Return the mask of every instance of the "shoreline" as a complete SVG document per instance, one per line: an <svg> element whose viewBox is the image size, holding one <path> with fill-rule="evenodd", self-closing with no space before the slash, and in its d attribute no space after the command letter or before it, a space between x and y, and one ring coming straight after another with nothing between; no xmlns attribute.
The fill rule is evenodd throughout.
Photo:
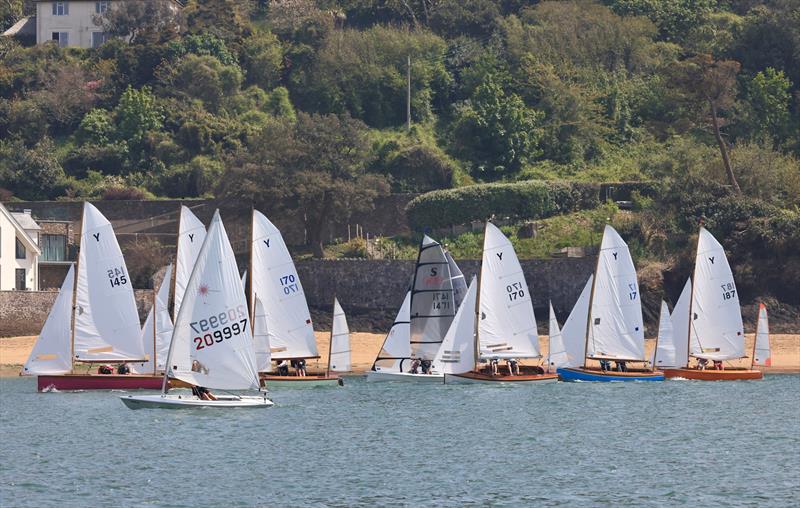
<svg viewBox="0 0 800 508"><path fill-rule="evenodd" d="M771 334L772 367L755 367L768 375L800 374L800 334ZM33 346L37 336L14 337L0 338L0 378L17 377ZM385 335L381 334L361 332L351 332L352 370L347 376L361 375L369 370L382 345ZM327 364L330 332L315 332L320 358L308 363L309 370L324 370ZM540 336L540 349L543 355L547 355L548 345L548 336ZM746 334L745 351L752 351L754 334ZM656 340L648 339L645 344L647 358L650 356ZM731 366L749 366L749 358L731 362Z"/></svg>

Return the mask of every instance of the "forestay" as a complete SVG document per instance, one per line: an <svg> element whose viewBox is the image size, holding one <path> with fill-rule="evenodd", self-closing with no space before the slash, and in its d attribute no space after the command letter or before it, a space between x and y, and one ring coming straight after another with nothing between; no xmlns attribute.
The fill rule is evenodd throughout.
<svg viewBox="0 0 800 508"><path fill-rule="evenodd" d="M254 345L257 369L260 372L269 372L272 370L271 361L271 351L267 326L267 321L265 308L262 301L257 294L253 298L255 299L253 322L254 320ZM244 277L243 279L243 288L244 286Z"/></svg>
<svg viewBox="0 0 800 508"><path fill-rule="evenodd" d="M174 313L176 317L180 308L189 278L206 235L206 229L202 222L185 206L181 206L177 244L176 266L175 273Z"/></svg>
<svg viewBox="0 0 800 508"><path fill-rule="evenodd" d="M671 318L667 304L662 300L661 305L657 343L653 353L653 357L651 363L654 368L673 367L677 367L676 358L675 338Z"/></svg>
<svg viewBox="0 0 800 508"><path fill-rule="evenodd" d="M589 334L587 348L587 358L606 358L637 361L645 359L644 344L644 331L639 290L635 268L627 244L611 226L606 224L599 254L591 307Z"/></svg>
<svg viewBox="0 0 800 508"><path fill-rule="evenodd" d="M410 358L411 353L410 344L410 308L411 292L407 292L393 324L385 339L382 347L373 366L373 370L388 372L401 372L401 363L406 359Z"/></svg>
<svg viewBox="0 0 800 508"><path fill-rule="evenodd" d="M148 362L131 365L131 371L138 373L151 373L155 371L164 371L171 338L173 330L173 324L168 307L170 284L172 273L171 263L166 269L163 280L154 300L154 305L148 314L146 322L142 329L142 340L144 348L148 355Z"/></svg>
<svg viewBox="0 0 800 508"><path fill-rule="evenodd" d="M440 244L427 236L424 236L420 248L413 281L410 310L411 354L417 358L430 360L434 358L455 314L452 282L448 262Z"/></svg>
<svg viewBox="0 0 800 508"><path fill-rule="evenodd" d="M169 375L193 385L226 390L255 389L259 386L254 349L245 296L234 255L218 211L216 211L210 225L208 233L197 259L193 272L187 284L183 302L176 320L169 356Z"/></svg>
<svg viewBox="0 0 800 508"><path fill-rule="evenodd" d="M22 375L55 375L69 373L72 367L71 354L71 330L72 304L75 276L74 267L71 265L63 282L59 293L29 356L23 368Z"/></svg>
<svg viewBox="0 0 800 508"><path fill-rule="evenodd" d="M516 254L511 243L496 226L487 222L485 232L480 284L480 318L478 328L478 334L480 342L480 354L482 358L535 358L540 356L538 344L538 332L530 292Z"/></svg>
<svg viewBox="0 0 800 508"><path fill-rule="evenodd" d="M759 304L759 310L758 321L756 333L753 365L766 366L771 366L771 355L769 337L768 313L765 304Z"/></svg>
<svg viewBox="0 0 800 508"><path fill-rule="evenodd" d="M562 334L551 302L549 303L549 337L548 360L548 365L555 369L570 366L569 358L563 342Z"/></svg>
<svg viewBox="0 0 800 508"><path fill-rule="evenodd" d="M689 317L692 288L692 282L690 277L685 284L683 289L670 317L673 333L675 353L676 365L683 367L688 366L689 354Z"/></svg>
<svg viewBox="0 0 800 508"><path fill-rule="evenodd" d="M331 371L342 372L350 372L351 366L350 333L345 314L337 299L334 297L334 306L331 336L330 354L330 358L329 362Z"/></svg>
<svg viewBox="0 0 800 508"><path fill-rule="evenodd" d="M567 352L568 364L564 367L578 367L584 362L586 338L586 332L591 294L594 277L591 274L563 327L561 333L565 351Z"/></svg>
<svg viewBox="0 0 800 508"><path fill-rule="evenodd" d="M697 255L695 265L692 307L692 327L699 345L691 350L692 356L709 360L730 360L744 357L744 334L739 299L733 276L722 246L705 228L701 227L698 242Z"/></svg>
<svg viewBox="0 0 800 508"><path fill-rule="evenodd" d="M74 359L81 361L105 361L110 362L143 361L145 357L138 314L131 281L124 259L110 222L92 204L84 203L82 230L77 278L74 341Z"/></svg>
<svg viewBox="0 0 800 508"><path fill-rule="evenodd" d="M473 277L462 304L459 308L453 322L444 338L439 352L434 360L434 364L439 372L447 374L461 374L473 370L476 364L475 357L475 309L477 294L477 279Z"/></svg>
<svg viewBox="0 0 800 508"><path fill-rule="evenodd" d="M293 261L280 232L263 214L254 210L253 215L251 286L253 293L261 298L266 314L266 323L273 359L309 358L318 357L317 346L310 314L302 286Z"/></svg>
<svg viewBox="0 0 800 508"><path fill-rule="evenodd" d="M465 296L467 290L467 286L464 275L449 252L445 250L445 255L447 260L451 278L453 289L453 297L455 304L455 309L459 308Z"/></svg>

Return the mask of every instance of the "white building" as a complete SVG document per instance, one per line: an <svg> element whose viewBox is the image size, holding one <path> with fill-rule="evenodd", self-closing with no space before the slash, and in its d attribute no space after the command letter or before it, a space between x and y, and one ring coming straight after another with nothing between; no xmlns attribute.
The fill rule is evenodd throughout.
<svg viewBox="0 0 800 508"><path fill-rule="evenodd" d="M0 202L0 290L38 290L38 260L41 253L38 244L39 232L40 228L32 218L29 210L22 213L11 213Z"/></svg>

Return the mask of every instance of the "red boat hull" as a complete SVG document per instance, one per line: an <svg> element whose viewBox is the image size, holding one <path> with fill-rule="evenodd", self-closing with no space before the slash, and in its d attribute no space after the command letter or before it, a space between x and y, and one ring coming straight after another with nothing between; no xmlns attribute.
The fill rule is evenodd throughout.
<svg viewBox="0 0 800 508"><path fill-rule="evenodd" d="M155 390L161 390L163 381L163 375L147 375L83 374L67 374L63 375L41 375L37 377L38 391L45 391L55 389L59 391L90 390L134 390L138 389ZM174 381L170 381L170 386L175 388Z"/></svg>
<svg viewBox="0 0 800 508"><path fill-rule="evenodd" d="M720 370L708 369L704 370L689 368L681 368L677 369L663 369L665 378L680 378L696 380L716 381L735 380L758 380L763 378L763 373L757 370L739 369L732 369Z"/></svg>

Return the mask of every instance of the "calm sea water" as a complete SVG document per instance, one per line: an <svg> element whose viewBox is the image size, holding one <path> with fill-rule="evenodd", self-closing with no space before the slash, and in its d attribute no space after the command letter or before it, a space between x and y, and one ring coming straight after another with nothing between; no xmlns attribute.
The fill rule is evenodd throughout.
<svg viewBox="0 0 800 508"><path fill-rule="evenodd" d="M596 384L556 384L541 386L423 386L367 383L359 378L348 379L345 388L287 389L271 392L277 406L268 410L202 411L128 410L115 392L36 393L33 379L0 380L0 501L2 507L91 506L215 507L286 506L598 506L797 506L800 502L800 376L770 376L760 382L687 382Z"/></svg>

